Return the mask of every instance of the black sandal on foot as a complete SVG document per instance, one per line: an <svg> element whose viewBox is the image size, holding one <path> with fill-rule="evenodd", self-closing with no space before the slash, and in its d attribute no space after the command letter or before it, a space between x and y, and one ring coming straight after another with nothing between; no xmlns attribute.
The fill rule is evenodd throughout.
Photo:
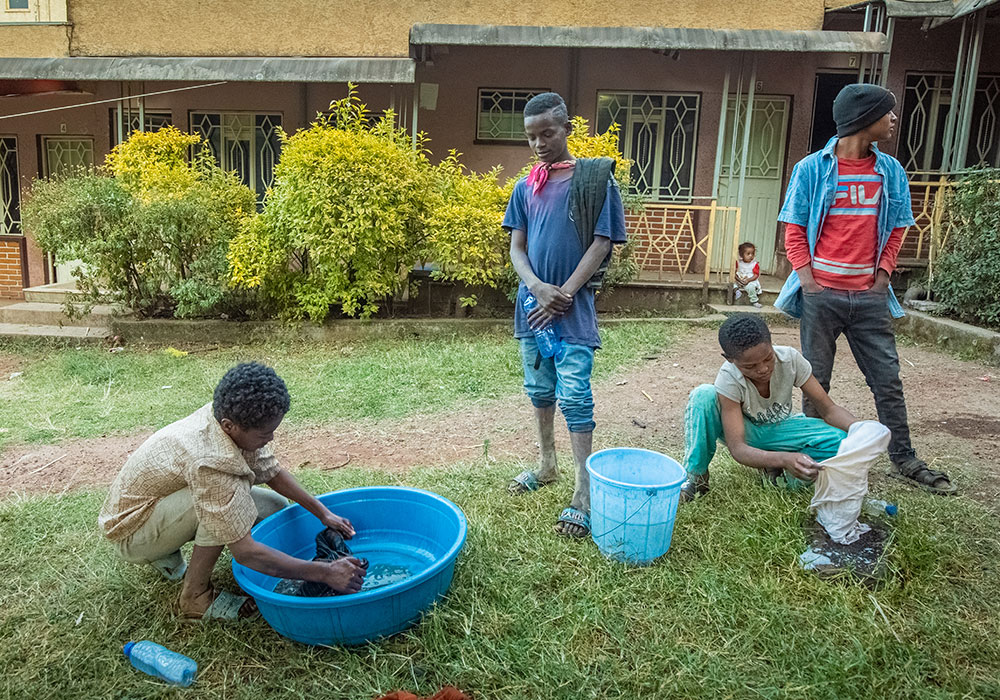
<svg viewBox="0 0 1000 700"><path fill-rule="evenodd" d="M892 469L887 475L891 477L938 495L957 495L958 488L952 484L948 475L941 471L930 469L924 461L915 457L898 464L894 463Z"/></svg>

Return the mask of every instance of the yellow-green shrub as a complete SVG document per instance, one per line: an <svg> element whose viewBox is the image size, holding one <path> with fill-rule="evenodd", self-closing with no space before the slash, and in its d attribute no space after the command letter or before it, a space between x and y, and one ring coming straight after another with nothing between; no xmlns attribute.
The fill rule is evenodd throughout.
<svg viewBox="0 0 1000 700"><path fill-rule="evenodd" d="M229 288L226 255L230 241L255 215L256 196L233 175L220 169L209 154L202 152L189 161L187 151L201 140L171 127L155 132L137 132L110 153L102 169L35 183L25 209L26 224L44 248L63 260L80 259L86 264L75 272L77 284L90 303L108 298L142 315L175 315L180 317L239 312L243 301Z"/></svg>
<svg viewBox="0 0 1000 700"><path fill-rule="evenodd" d="M458 160L459 154L453 151L434 170L435 187L430 191L423 226L425 235L426 257L437 264L438 268L432 275L437 279L458 282L473 286L496 287L502 280L507 258L508 238L501 225L506 199L504 190L498 185L499 166L484 174L468 173Z"/></svg>
<svg viewBox="0 0 1000 700"><path fill-rule="evenodd" d="M375 312L382 300L395 294L406 281L401 275L418 257L429 170L422 152L413 148L407 135L393 125L393 114L387 113L369 127L366 111L352 87L348 97L331 105L332 115L319 117L310 127L284 139L281 159L275 170L275 185L268 194L260 219L241 233L229 248L233 283L242 288L260 289L289 317L323 321L334 304L346 314L368 316Z"/></svg>

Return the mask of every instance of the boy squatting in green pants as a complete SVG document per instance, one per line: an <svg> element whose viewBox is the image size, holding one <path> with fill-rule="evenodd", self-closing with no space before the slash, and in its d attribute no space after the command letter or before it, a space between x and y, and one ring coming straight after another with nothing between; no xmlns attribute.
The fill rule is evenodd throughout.
<svg viewBox="0 0 1000 700"><path fill-rule="evenodd" d="M718 440L724 441L735 461L761 470L772 483L782 482L789 488L798 488L815 479L821 466L816 462L835 456L850 425L858 420L850 412L834 403L812 375L810 364L796 348L772 345L770 331L761 317L749 314L737 314L726 320L719 329L719 340L725 360L713 385L703 384L692 390L685 413L685 466L688 478L682 487L681 500L686 501L708 491L709 479L708 466L714 456ZM793 387L800 387L803 393L817 408L822 419L792 414Z"/></svg>

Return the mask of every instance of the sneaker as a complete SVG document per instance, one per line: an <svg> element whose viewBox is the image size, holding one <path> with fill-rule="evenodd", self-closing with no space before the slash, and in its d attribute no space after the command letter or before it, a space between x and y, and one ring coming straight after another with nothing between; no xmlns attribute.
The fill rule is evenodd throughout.
<svg viewBox="0 0 1000 700"><path fill-rule="evenodd" d="M737 299L737 300L741 298L743 294L742 290L738 289L736 289L735 294L735 299Z"/></svg>
<svg viewBox="0 0 1000 700"><path fill-rule="evenodd" d="M679 502L689 502L698 496L707 494L709 490L709 474L707 473L691 475L681 484L680 497Z"/></svg>
<svg viewBox="0 0 1000 700"><path fill-rule="evenodd" d="M758 302L753 302L752 305L753 307L758 309L762 308L762 305Z"/></svg>

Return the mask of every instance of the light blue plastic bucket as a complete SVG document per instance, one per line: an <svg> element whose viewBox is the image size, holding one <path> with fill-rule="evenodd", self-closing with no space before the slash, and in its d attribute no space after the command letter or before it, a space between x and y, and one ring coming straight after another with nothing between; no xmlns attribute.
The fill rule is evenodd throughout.
<svg viewBox="0 0 1000 700"><path fill-rule="evenodd" d="M657 452L635 448L613 448L595 452L587 459L586 466L590 475L592 537L602 553L611 559L635 565L646 565L667 552L670 546L681 486L685 478L685 471L677 461Z"/></svg>

